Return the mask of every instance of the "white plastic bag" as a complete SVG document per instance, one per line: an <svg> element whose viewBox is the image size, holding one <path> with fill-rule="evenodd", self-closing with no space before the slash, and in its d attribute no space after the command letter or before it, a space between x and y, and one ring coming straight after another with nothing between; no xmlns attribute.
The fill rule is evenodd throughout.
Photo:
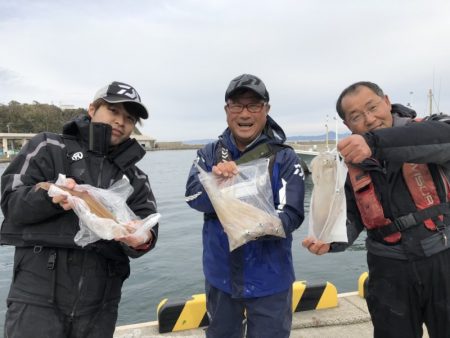
<svg viewBox="0 0 450 338"><path fill-rule="evenodd" d="M340 157L337 151L321 153L311 160L312 181L314 185L311 197L309 216L309 235L327 243L336 242L348 242L346 226L346 205L345 190L344 186L348 170L344 162Z"/></svg>
<svg viewBox="0 0 450 338"><path fill-rule="evenodd" d="M207 172L197 165L199 172L199 178L207 193L218 217L228 237L230 251L231 251L250 241L262 236L267 235L279 236L285 238L285 233L281 221L275 209L273 202L273 197L268 167L269 159L259 159L238 166L238 174L228 178L220 177L212 173Z"/></svg>
<svg viewBox="0 0 450 338"><path fill-rule="evenodd" d="M80 229L75 236L74 240L78 245L83 246L97 241L101 239L111 240L115 238L129 235L133 233L137 235L143 234L151 229L158 221L160 217L159 213L152 214L142 220L130 209L126 203L127 198L131 195L133 189L128 180L122 179L115 183L108 189L102 189L87 185L76 185L75 191L87 192L93 199L110 212L113 218L100 217L91 210L88 205L82 198L72 195L67 191L60 188L66 186L66 176L60 174L55 184L51 184L48 193L50 197L61 195L66 195L80 221L79 223ZM127 225L133 220L133 226Z"/></svg>

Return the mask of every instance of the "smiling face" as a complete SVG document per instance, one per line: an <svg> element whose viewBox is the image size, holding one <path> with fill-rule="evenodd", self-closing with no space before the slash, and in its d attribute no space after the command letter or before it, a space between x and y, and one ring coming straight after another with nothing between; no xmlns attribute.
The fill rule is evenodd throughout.
<svg viewBox="0 0 450 338"><path fill-rule="evenodd" d="M387 95L379 96L369 88L365 86L360 86L354 91L344 96L341 103L344 114L344 124L355 134L362 134L376 129L393 127L393 118L391 112L391 105Z"/></svg>
<svg viewBox="0 0 450 338"><path fill-rule="evenodd" d="M113 104L105 102L96 108L92 103L89 107L88 112L92 122L102 123L110 125L112 127L111 140L111 145L117 145L128 139L134 129L136 122L136 118L127 112L122 103L117 103Z"/></svg>
<svg viewBox="0 0 450 338"><path fill-rule="evenodd" d="M227 117L227 122L239 150L243 151L245 147L256 139L262 131L267 121L267 115L270 109L270 105L262 100L257 94L250 90L238 94L228 100L225 109Z"/></svg>

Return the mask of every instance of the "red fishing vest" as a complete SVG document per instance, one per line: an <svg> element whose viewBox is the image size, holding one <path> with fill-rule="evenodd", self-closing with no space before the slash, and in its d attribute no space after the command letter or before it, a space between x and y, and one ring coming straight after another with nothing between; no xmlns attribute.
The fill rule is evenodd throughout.
<svg viewBox="0 0 450 338"><path fill-rule="evenodd" d="M370 175L359 168L349 165L348 170L349 176L356 199L356 203L360 213L363 223L367 229L373 229L385 226L393 222L392 220L385 218L382 206L376 194ZM441 203L438 194L427 164L404 163L402 169L403 177L413 200L418 210L422 210ZM398 242L401 237L401 233L397 232L383 238L386 242L393 243ZM450 200L450 184L445 176L441 171L441 176L444 182L448 200ZM436 230L436 224L430 219L426 219L423 224L430 230ZM439 216L439 219L443 220L443 216Z"/></svg>

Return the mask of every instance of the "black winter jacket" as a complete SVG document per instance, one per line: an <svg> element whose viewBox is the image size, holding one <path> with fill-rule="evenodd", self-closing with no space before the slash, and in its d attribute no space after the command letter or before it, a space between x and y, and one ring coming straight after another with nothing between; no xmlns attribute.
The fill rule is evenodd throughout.
<svg viewBox="0 0 450 338"><path fill-rule="evenodd" d="M67 212L52 202L45 190L35 190L35 184L47 181L55 181L60 173L73 178L80 184L89 184L96 187L107 188L125 175L129 180L134 190L127 203L134 213L142 218L156 212L156 203L147 176L134 164L144 156L145 152L134 139L130 139L114 148L109 147L111 131L108 125L97 123L91 123L87 117L82 117L65 125L63 136L51 133L40 133L28 142L10 164L2 176L1 185L1 207L5 218L0 231L0 244L20 246L42 245L48 247L80 248L72 240L79 229L77 216L71 211ZM94 249L110 259L128 261L127 256L136 257L142 255L145 251L137 251L114 241L100 241L87 246L86 249ZM79 149L70 150L65 139L79 145ZM152 246L156 243L158 225L153 229L155 236ZM82 152L82 159L72 156L76 152Z"/></svg>

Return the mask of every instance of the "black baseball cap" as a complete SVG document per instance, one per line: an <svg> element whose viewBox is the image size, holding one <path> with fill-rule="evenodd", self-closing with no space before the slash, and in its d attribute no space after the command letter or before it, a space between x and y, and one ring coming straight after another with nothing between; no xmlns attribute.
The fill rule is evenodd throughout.
<svg viewBox="0 0 450 338"><path fill-rule="evenodd" d="M231 80L231 81L226 91L225 96L225 101L227 101L236 91L244 89L248 89L254 92L260 96L264 101L269 102L269 94L262 80L255 76L250 74L243 74Z"/></svg>
<svg viewBox="0 0 450 338"><path fill-rule="evenodd" d="M93 101L98 99L102 99L109 103L124 103L126 110L131 110L130 113L135 113L139 117L143 119L148 119L148 112L145 106L141 103L141 99L138 93L132 86L125 83L115 81L98 90L94 97Z"/></svg>

